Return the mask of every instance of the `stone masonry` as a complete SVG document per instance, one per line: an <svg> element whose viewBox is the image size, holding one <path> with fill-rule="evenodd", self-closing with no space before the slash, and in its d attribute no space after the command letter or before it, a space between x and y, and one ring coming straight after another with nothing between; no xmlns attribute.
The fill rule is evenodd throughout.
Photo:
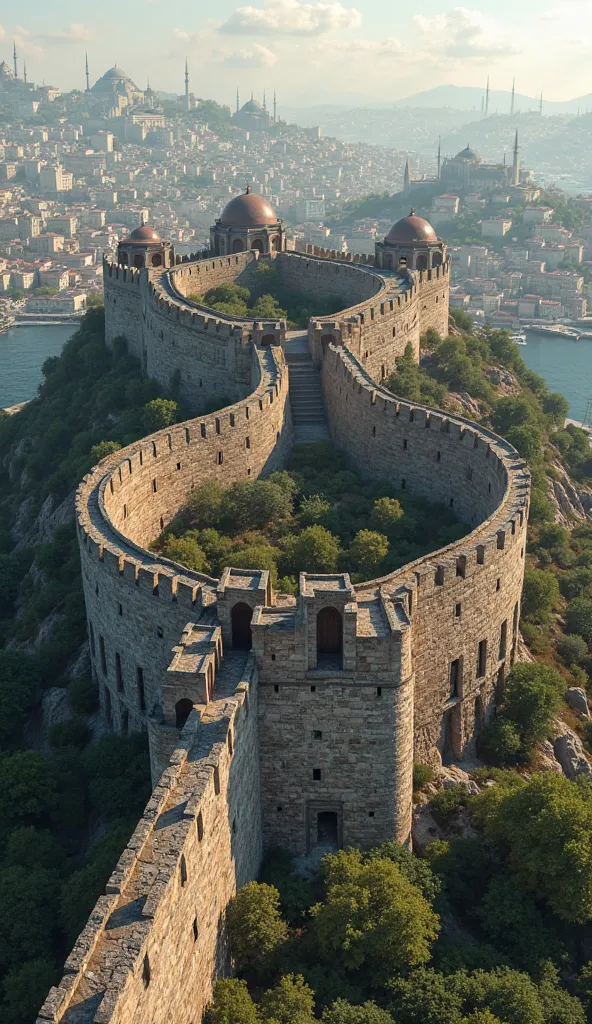
<svg viewBox="0 0 592 1024"><path fill-rule="evenodd" d="M170 1020L199 1024L216 976L229 971L224 921L226 905L240 885L257 876L263 847L280 844L297 854L348 844L370 846L388 839L410 842L413 759L450 763L474 752L475 738L516 655L530 482L525 464L507 442L469 421L395 398L381 384L409 343L417 357L420 334L429 327L447 332L449 269L445 248L427 224L440 263L422 271L377 269L370 259L341 260L331 253L248 252L144 270L105 264L106 343L123 336L147 374L176 389L196 418L154 434L106 458L82 481L77 496L78 529L92 663L105 720L115 731L148 730L154 791L143 817L65 966L65 976L41 1009L37 1024L164 1024ZM359 473L451 507L469 531L463 539L382 579L354 586L347 575L301 575L297 598L274 593L267 571L228 567L217 581L152 553L148 546L181 510L191 486L210 480L230 482L263 476L283 466L293 443L285 323L232 319L189 299L224 281L248 281L261 259L273 259L284 284L313 296L335 296L345 309L309 322L308 349L321 380L326 423L333 441ZM216 414L198 415L214 396L233 402Z"/></svg>

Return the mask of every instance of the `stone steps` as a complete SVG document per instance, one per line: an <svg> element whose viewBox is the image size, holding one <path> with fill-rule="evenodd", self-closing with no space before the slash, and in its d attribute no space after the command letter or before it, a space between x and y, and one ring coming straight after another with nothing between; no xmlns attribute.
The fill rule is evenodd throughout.
<svg viewBox="0 0 592 1024"><path fill-rule="evenodd" d="M320 373L313 365L310 357L306 335L288 340L286 347L286 360L290 376L289 393L296 443L307 444L322 440L330 440L326 419L321 384Z"/></svg>

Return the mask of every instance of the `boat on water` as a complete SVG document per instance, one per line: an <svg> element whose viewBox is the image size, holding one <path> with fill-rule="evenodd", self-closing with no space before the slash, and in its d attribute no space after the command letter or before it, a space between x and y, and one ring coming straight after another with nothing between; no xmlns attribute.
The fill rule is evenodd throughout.
<svg viewBox="0 0 592 1024"><path fill-rule="evenodd" d="M16 319L8 314L0 313L0 334L6 333L13 325Z"/></svg>
<svg viewBox="0 0 592 1024"><path fill-rule="evenodd" d="M524 330L537 333L547 334L549 335L577 340L581 337L580 332L561 324L547 325L525 325Z"/></svg>
<svg viewBox="0 0 592 1024"><path fill-rule="evenodd" d="M509 339L518 345L527 345L526 335L522 332L512 332Z"/></svg>

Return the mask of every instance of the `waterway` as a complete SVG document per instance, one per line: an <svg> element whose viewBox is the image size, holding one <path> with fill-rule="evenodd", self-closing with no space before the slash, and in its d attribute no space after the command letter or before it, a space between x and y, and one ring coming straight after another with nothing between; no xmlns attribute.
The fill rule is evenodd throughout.
<svg viewBox="0 0 592 1024"><path fill-rule="evenodd" d="M64 325L22 326L12 328L0 336L0 408L8 407L30 399L36 396L38 387L42 380L42 367L45 360L60 353L66 341L76 330L77 324Z"/></svg>
<svg viewBox="0 0 592 1024"><path fill-rule="evenodd" d="M569 404L569 417L578 421L583 421L588 400L592 398L592 339L578 341L527 331L527 346L520 346L520 353L529 368L544 378L551 391L560 392L565 396Z"/></svg>

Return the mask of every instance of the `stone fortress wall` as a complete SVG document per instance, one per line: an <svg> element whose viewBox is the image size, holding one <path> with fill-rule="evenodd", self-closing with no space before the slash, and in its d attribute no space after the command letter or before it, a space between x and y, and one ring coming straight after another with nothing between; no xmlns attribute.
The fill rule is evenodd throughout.
<svg viewBox="0 0 592 1024"><path fill-rule="evenodd" d="M309 329L310 351L321 368L327 420L334 441L359 472L448 504L474 531L461 541L382 580L351 587L348 576L301 576L299 598L273 597L266 572L228 570L218 582L151 553L146 547L178 512L194 482L253 478L282 467L293 440L282 326L236 321L197 307L184 296L254 271L251 253L182 265L167 273L108 269L105 280L108 342L122 333L148 373L167 383L176 374L180 395L195 412L220 386L235 388L235 405L152 435L107 458L85 478L77 495L77 516L93 670L99 682L102 712L116 731L148 728L156 789L141 821L68 961L64 978L42 1007L37 1023L156 1024L175 1018L198 1024L214 978L226 968L223 910L237 887L257 874L263 844L281 842L299 853L311 846L318 814L335 815L339 841L367 845L391 837L409 840L413 757L434 758L471 751L475 732L513 656L517 632L528 500L528 475L522 460L498 437L462 419L399 401L375 383L393 369L395 359L427 326L447 331L448 265L419 273L377 274L370 268L282 253L275 257L285 280L296 273L295 287L346 296L351 306L330 318L315 318ZM343 664L336 669L317 662L317 626L322 610L337 607L343 623ZM253 653L232 650L232 612L238 601L252 608ZM184 729L175 714L180 693L193 708Z"/></svg>

